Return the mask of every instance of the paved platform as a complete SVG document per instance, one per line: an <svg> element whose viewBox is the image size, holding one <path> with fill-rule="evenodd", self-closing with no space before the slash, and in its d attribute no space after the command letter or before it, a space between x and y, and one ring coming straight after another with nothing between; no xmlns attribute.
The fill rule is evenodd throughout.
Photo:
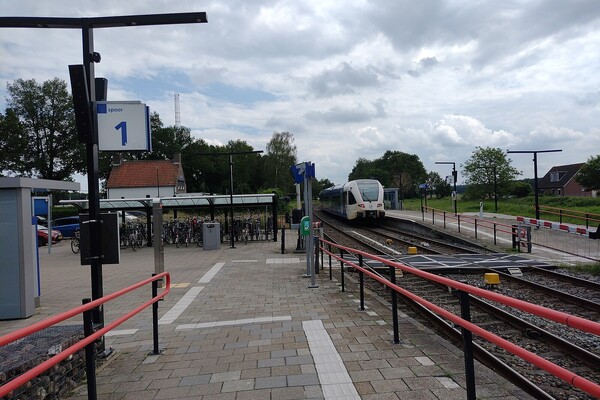
<svg viewBox="0 0 600 400"><path fill-rule="evenodd" d="M227 243L218 250L205 251L197 247L165 249L165 269L171 273L173 288L165 301L160 302L160 345L163 355L152 355L151 309L146 311L128 321L106 337L106 344L116 351L100 368L98 375L98 399L397 399L466 399L462 353L405 314L400 316L400 344L392 344L391 312L386 302L369 294L366 299L367 310L359 311L358 286L347 284L347 292L341 292L339 282L322 273L316 279L319 288L308 288L309 279L301 277L306 271L305 255L294 253L296 234L288 231L286 254L281 254L280 242L259 242L237 245L232 250ZM40 249L42 293L41 306L30 319L0 322L0 335L81 304L81 299L90 295L90 267L79 265L79 256L72 253L67 241L53 247L51 255L45 247ZM121 265L104 265L104 293L110 293L151 276L154 269L153 248L135 251L123 249ZM476 362L477 399L526 399L530 397ZM150 287L106 305L105 321L111 321L150 297ZM87 399L85 384L76 390L71 399Z"/></svg>

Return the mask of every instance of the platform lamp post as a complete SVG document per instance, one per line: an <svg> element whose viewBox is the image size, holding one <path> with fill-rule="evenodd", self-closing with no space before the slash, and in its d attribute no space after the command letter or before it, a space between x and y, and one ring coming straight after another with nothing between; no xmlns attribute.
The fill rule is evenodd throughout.
<svg viewBox="0 0 600 400"><path fill-rule="evenodd" d="M454 214L457 215L457 186L456 188L457 180L457 172L455 166L455 162L449 162L443 161L441 162L435 162L435 164L441 164L452 165L453 167L452 173L453 179L453 196L454 210Z"/></svg>
<svg viewBox="0 0 600 400"><path fill-rule="evenodd" d="M507 150L507 154L516 153L527 153L535 155L533 159L534 165L534 187L535 211L536 219L538 220L540 219L539 204L538 182L537 165L537 154L540 153L558 152L562 152L562 149L557 149L553 150L539 150L531 151L527 150L523 151L518 150L516 151Z"/></svg>

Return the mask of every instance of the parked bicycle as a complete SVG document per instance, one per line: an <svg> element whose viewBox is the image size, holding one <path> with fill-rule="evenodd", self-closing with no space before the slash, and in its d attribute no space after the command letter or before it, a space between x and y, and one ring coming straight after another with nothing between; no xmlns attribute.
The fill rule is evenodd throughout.
<svg viewBox="0 0 600 400"><path fill-rule="evenodd" d="M71 249L75 254L79 253L80 249L80 231L81 230L77 229L74 234L74 236L71 241Z"/></svg>

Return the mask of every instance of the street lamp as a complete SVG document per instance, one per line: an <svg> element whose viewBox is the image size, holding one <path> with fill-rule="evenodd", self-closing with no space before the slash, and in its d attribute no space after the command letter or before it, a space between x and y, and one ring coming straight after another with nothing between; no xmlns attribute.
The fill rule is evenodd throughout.
<svg viewBox="0 0 600 400"><path fill-rule="evenodd" d="M457 182L457 172L455 168L455 162L447 162L443 161L445 162L435 162L435 164L441 164L452 165L453 167L452 173L453 179L453 195L452 195L454 206L454 214L457 215L457 190L456 186Z"/></svg>
<svg viewBox="0 0 600 400"><path fill-rule="evenodd" d="M537 154L540 153L558 152L562 152L562 149L555 150L548 150L526 151L513 151L507 150L507 154L514 153L534 153L533 163L534 161L534 185L535 211L536 219L539 220L540 218L539 208L538 185L537 162Z"/></svg>

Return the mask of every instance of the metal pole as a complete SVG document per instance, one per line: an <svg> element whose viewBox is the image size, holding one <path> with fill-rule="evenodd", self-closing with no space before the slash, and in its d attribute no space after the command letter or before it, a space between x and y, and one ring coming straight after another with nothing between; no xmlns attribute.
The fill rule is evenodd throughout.
<svg viewBox="0 0 600 400"><path fill-rule="evenodd" d="M363 311L365 310L364 303L364 274L361 269L359 272L360 292L360 310ZM360 254L358 255L359 259L359 265L362 269L363 265L363 256L364 255Z"/></svg>
<svg viewBox="0 0 600 400"><path fill-rule="evenodd" d="M305 184L307 187L307 197L305 200L307 211L309 218L309 233L307 247L307 257L310 262L310 277L311 281L308 287L311 288L318 288L319 286L316 282L315 272L314 245L314 234L312 208L312 177L305 177Z"/></svg>
<svg viewBox="0 0 600 400"><path fill-rule="evenodd" d="M97 400L96 370L95 365L95 341L85 346L86 369L88 400ZM84 336L87 337L93 334L93 324L92 320L93 314L93 310L88 310L83 313ZM87 304L91 302L91 298L86 298L82 300L82 304Z"/></svg>
<svg viewBox="0 0 600 400"><path fill-rule="evenodd" d="M393 342L395 344L399 344L400 342L399 336L398 317L397 297L397 293L394 289L390 288L392 300L392 307L393 329L393 333L394 337ZM392 284L396 285L396 278L395 267L389 265L390 280Z"/></svg>
<svg viewBox="0 0 600 400"><path fill-rule="evenodd" d="M230 210L231 216L230 239L230 246L231 248L235 248L233 233L234 226L233 203L233 165L232 156L230 153L229 157L230 175Z"/></svg>
<svg viewBox="0 0 600 400"><path fill-rule="evenodd" d="M343 259L344 251L343 249L340 249L340 255L342 260L340 261L341 275L341 286L342 292L345 292L344 270L344 263Z"/></svg>
<svg viewBox="0 0 600 400"><path fill-rule="evenodd" d="M539 206L539 202L538 183L537 162L537 152L534 152L534 160L533 158L534 164L534 187L535 209L535 213L536 219L540 220Z"/></svg>
<svg viewBox="0 0 600 400"><path fill-rule="evenodd" d="M103 284L101 252L100 208L99 185L99 169L98 146L97 124L96 113L91 109L93 122L89 132L90 136L86 140L87 172L89 208L89 219L90 227L89 231L90 249L90 262L91 278L92 300L103 297ZM87 22L82 22L82 29L83 55L83 63L88 81L89 100L93 108L93 103L96 99L95 88L94 52L93 35L93 30ZM94 311L94 322L103 324L104 320L103 305Z"/></svg>
<svg viewBox="0 0 600 400"><path fill-rule="evenodd" d="M455 168L455 164L454 162L452 163L453 167L453 171L454 191L454 213L457 214L457 172Z"/></svg>
<svg viewBox="0 0 600 400"><path fill-rule="evenodd" d="M472 338L472 332L464 327L461 327L463 341L463 345L466 379L467 399L472 400L476 399L475 377ZM469 293L464 291L459 291L461 310L461 318L469 322L471 321L469 298Z"/></svg>
<svg viewBox="0 0 600 400"><path fill-rule="evenodd" d="M497 185L497 170L495 166L493 167L494 177L494 191L495 209L496 214L498 211L498 204Z"/></svg>
<svg viewBox="0 0 600 400"><path fill-rule="evenodd" d="M159 345L158 317L158 300L152 304L153 326L153 354L156 355L160 354ZM152 298L154 299L157 295L158 280L154 280L152 283ZM151 274L153 277L157 275L156 273Z"/></svg>
<svg viewBox="0 0 600 400"><path fill-rule="evenodd" d="M328 248L329 252L328 256L329 266L329 280L332 280L332 258L331 254L332 250L331 244L328 244Z"/></svg>

